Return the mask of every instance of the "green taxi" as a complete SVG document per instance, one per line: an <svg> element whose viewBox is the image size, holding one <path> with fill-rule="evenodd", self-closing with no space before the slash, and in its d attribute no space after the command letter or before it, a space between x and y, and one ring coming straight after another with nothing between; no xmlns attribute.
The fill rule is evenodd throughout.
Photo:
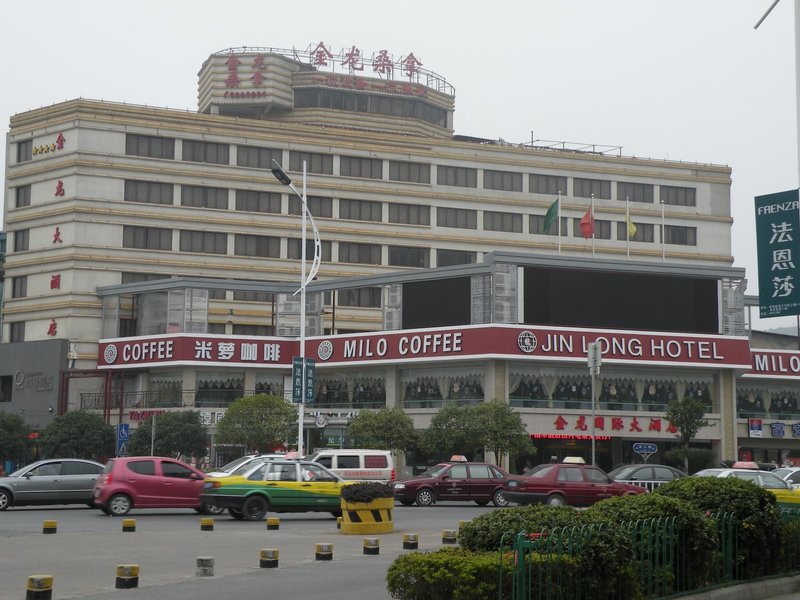
<svg viewBox="0 0 800 600"><path fill-rule="evenodd" d="M334 516L341 516L341 487L347 484L341 477L315 462L288 459L282 460L254 461L251 468L233 475L206 478L200 501L226 509L235 519L263 520L268 512L329 512Z"/></svg>

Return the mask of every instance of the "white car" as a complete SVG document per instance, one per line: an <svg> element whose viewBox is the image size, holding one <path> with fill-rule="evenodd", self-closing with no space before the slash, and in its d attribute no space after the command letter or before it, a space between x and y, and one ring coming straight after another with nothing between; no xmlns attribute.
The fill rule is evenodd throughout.
<svg viewBox="0 0 800 600"><path fill-rule="evenodd" d="M254 461L261 461L288 458L286 454L249 454L234 460L222 466L217 471L206 473L210 477L223 477L240 472L245 468L249 468Z"/></svg>
<svg viewBox="0 0 800 600"><path fill-rule="evenodd" d="M800 467L782 467L771 472L785 480L794 490L800 488Z"/></svg>

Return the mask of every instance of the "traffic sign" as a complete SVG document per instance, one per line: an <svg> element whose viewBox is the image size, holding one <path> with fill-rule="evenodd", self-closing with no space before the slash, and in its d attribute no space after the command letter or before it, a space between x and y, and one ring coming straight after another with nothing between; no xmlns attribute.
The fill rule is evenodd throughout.
<svg viewBox="0 0 800 600"><path fill-rule="evenodd" d="M643 458L646 463L649 457L657 452L657 445L654 443L633 443L633 451L638 454Z"/></svg>
<svg viewBox="0 0 800 600"><path fill-rule="evenodd" d="M129 440L129 424L125 423L119 423L116 428L117 437L116 452L117 457L127 455L127 444Z"/></svg>

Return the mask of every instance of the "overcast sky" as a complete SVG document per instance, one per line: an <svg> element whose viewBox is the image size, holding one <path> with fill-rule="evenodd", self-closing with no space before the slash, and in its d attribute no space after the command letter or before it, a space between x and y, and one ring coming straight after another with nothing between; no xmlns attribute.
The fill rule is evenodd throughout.
<svg viewBox="0 0 800 600"><path fill-rule="evenodd" d="M539 139L621 146L624 155L727 165L732 166L733 265L747 269L748 294L757 294L753 196L796 188L798 176L794 54L793 1L782 0L758 30L752 29L772 0L604 0L448 1L357 2L346 0L320 2L140 0L136 2L35 0L1 3L0 117L7 128L10 115L78 97L196 110L198 70L211 53L237 45L305 49L321 41L334 50L356 46L368 56L384 48L398 57L413 52L425 68L441 74L456 90L455 133L518 142ZM795 324L795 317L755 322L757 329Z"/></svg>

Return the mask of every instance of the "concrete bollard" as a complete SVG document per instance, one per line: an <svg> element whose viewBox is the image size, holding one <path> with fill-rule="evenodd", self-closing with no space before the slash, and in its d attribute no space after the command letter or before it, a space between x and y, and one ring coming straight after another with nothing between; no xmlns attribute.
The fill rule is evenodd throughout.
<svg viewBox="0 0 800 600"><path fill-rule="evenodd" d="M127 518L122 520L122 532L135 532L136 528L136 519Z"/></svg>
<svg viewBox="0 0 800 600"><path fill-rule="evenodd" d="M138 564L124 564L116 566L116 574L115 589L129 589L138 588L140 567Z"/></svg>
<svg viewBox="0 0 800 600"><path fill-rule="evenodd" d="M459 520L458 523L458 531L460 532L463 527L468 523L471 521L465 520Z"/></svg>
<svg viewBox="0 0 800 600"><path fill-rule="evenodd" d="M201 531L214 531L214 519L207 517L205 518L201 518L200 522L201 526Z"/></svg>
<svg viewBox="0 0 800 600"><path fill-rule="evenodd" d="M44 520L43 523L43 531L42 529L43 534L53 534L57 533L57 520Z"/></svg>
<svg viewBox="0 0 800 600"><path fill-rule="evenodd" d="M324 561L328 561L332 560L333 552L333 543L317 543L315 546L315 556L316 560Z"/></svg>
<svg viewBox="0 0 800 600"><path fill-rule="evenodd" d="M442 531L442 544L457 544L457 530L447 529Z"/></svg>
<svg viewBox="0 0 800 600"><path fill-rule="evenodd" d="M373 537L368 537L363 539L363 555L378 555L380 551L380 542L379 538Z"/></svg>
<svg viewBox="0 0 800 600"><path fill-rule="evenodd" d="M260 557L259 564L260 568L277 568L279 560L279 549L260 549Z"/></svg>
<svg viewBox="0 0 800 600"><path fill-rule="evenodd" d="M342 523L342 517L337 517L337 529L341 529Z"/></svg>
<svg viewBox="0 0 800 600"><path fill-rule="evenodd" d="M196 576L201 577L214 577L214 567L215 559L212 557L196 557Z"/></svg>
<svg viewBox="0 0 800 600"><path fill-rule="evenodd" d="M279 530L280 524L280 519L277 517L268 517L266 520L267 530Z"/></svg>
<svg viewBox="0 0 800 600"><path fill-rule="evenodd" d="M26 600L51 600L52 596L53 581L54 579L52 575L40 574L27 577Z"/></svg>
<svg viewBox="0 0 800 600"><path fill-rule="evenodd" d="M418 550L418 534L414 533L407 533L403 535L403 549L408 550Z"/></svg>

